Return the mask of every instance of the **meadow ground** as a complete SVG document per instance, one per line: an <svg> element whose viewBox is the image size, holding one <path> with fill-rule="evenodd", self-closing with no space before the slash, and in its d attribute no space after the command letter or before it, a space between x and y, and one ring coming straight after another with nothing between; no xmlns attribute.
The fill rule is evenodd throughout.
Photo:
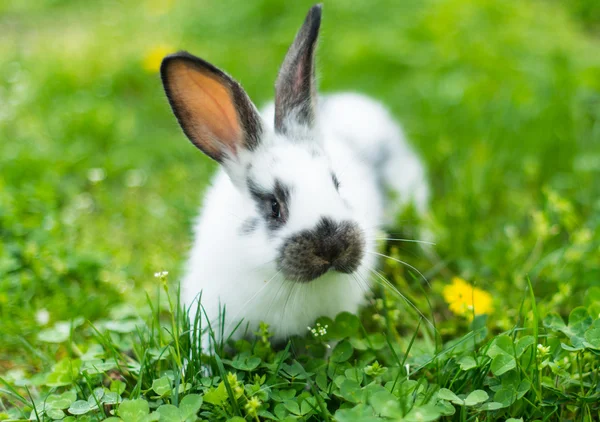
<svg viewBox="0 0 600 422"><path fill-rule="evenodd" d="M207 420L335 420L340 422L391 420L600 420L600 165L600 6L593 0L504 1L490 0L326 1L318 61L321 91L356 90L375 96L389 106L428 165L433 197L430 214L419 220L410 210L399 216L395 230L410 238L421 227L435 232L436 246L427 252L415 244L393 243L381 247L393 258L382 261L383 275L405 298L376 282L368 307L360 314L315 322L313 333L284 349L272 349L265 326L256 342L239 341L232 351L201 357L175 298L180 269L191 240L190 225L214 165L187 142L171 116L157 73L161 57L182 48L208 59L239 79L258 105L269 99L279 63L311 3L274 1L125 1L7 0L0 8L0 419L164 421ZM424 272L428 282L393 259L404 260ZM212 367L212 377L200 369L201 363ZM325 353L330 340L338 341L332 351ZM153 277L165 269L170 275Z"/></svg>

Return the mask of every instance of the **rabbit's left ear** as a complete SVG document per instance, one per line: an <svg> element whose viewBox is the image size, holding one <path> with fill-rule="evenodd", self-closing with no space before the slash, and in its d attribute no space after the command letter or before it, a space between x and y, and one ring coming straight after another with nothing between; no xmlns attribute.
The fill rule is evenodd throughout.
<svg viewBox="0 0 600 422"><path fill-rule="evenodd" d="M293 137L298 134L294 132L299 124L305 129L312 129L315 120L317 99L315 75L315 52L320 25L322 4L317 4L310 9L288 52L280 69L276 83L275 114L275 131Z"/></svg>

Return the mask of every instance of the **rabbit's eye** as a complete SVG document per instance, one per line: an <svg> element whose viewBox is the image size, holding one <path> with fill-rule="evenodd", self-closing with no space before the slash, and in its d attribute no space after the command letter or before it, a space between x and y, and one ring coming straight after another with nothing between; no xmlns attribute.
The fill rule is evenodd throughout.
<svg viewBox="0 0 600 422"><path fill-rule="evenodd" d="M271 217L277 219L281 218L280 217L280 205L278 201L274 199L273 199L271 203Z"/></svg>

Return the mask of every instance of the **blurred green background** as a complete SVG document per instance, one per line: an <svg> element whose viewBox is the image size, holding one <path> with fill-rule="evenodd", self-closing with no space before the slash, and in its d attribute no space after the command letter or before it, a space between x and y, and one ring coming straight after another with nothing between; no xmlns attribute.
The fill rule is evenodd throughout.
<svg viewBox="0 0 600 422"><path fill-rule="evenodd" d="M0 369L7 369L24 357L16 352L35 348L31 342L42 325L79 316L92 320L105 316L112 305L124 302L144 304L146 291L156 289L155 271L169 270L176 281L191 239L189 228L214 165L185 139L169 110L157 72L161 57L182 48L211 61L238 79L259 106L271 98L278 66L312 2L159 0L129 1L4 0L0 7ZM479 0L325 1L318 60L321 91L353 90L369 94L383 101L402 122L409 137L426 162L433 192L432 209L426 221L436 235L438 261L411 255L408 260L435 280L430 299L440 305L439 287L457 273L495 295L498 325L516 314L529 275L542 308L566 311L585 302L587 290L600 284L600 8L596 0L533 1Z"/></svg>

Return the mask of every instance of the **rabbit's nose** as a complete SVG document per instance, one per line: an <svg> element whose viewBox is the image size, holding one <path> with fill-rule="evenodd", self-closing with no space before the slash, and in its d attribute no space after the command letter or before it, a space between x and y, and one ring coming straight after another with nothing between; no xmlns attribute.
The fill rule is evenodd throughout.
<svg viewBox="0 0 600 422"><path fill-rule="evenodd" d="M364 238L360 229L356 223L349 221L336 222L330 218L321 218L313 230L304 230L295 234L286 240L280 251L278 262L279 268L286 277L296 281L307 282L319 277L331 269L345 273L351 273L357 270L361 262L364 252Z"/></svg>
<svg viewBox="0 0 600 422"><path fill-rule="evenodd" d="M322 218L315 230L316 237L315 254L325 262L329 267L341 272L350 273L357 269L363 254L363 241L361 233L357 225L349 221L344 221L337 223L329 218Z"/></svg>
<svg viewBox="0 0 600 422"><path fill-rule="evenodd" d="M348 249L350 245L344 238L345 236L340 233L335 233L322 239L320 244L316 251L316 255L332 267L335 268L340 259Z"/></svg>

